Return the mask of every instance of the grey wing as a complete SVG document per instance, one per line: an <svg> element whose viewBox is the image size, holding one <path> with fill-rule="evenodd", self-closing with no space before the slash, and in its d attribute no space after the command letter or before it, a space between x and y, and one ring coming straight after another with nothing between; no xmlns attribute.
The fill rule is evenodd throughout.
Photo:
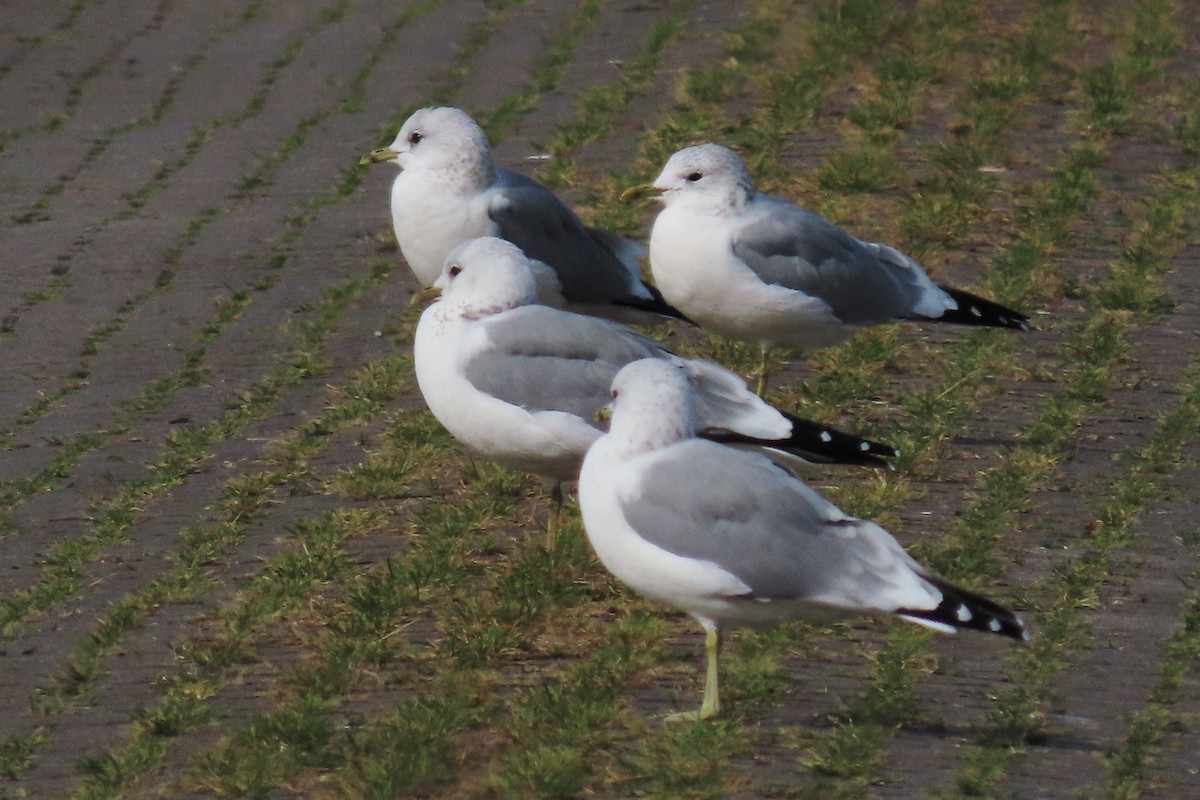
<svg viewBox="0 0 1200 800"><path fill-rule="evenodd" d="M552 192L529 178L507 170L498 169L495 193L489 205L489 215L500 228L500 236L521 248L527 256L547 264L555 270L566 298L575 303L602 304L627 298L645 296L636 262L637 245L612 233L589 228Z"/></svg>
<svg viewBox="0 0 1200 800"><path fill-rule="evenodd" d="M682 362L692 393L694 423L697 430L709 428L724 428L745 436L768 440L788 440L793 432L792 422L776 409L765 402L748 388L742 378L717 364L698 359Z"/></svg>
<svg viewBox="0 0 1200 800"><path fill-rule="evenodd" d="M852 607L887 608L886 599L904 593L923 573L892 537L872 523L847 517L783 468L766 458L694 439L680 446L641 478L640 493L622 503L626 520L644 539L674 554L715 563L750 587L754 600L811 600Z"/></svg>
<svg viewBox="0 0 1200 800"><path fill-rule="evenodd" d="M767 205L764 214L738 231L733 242L733 253L764 281L802 291L825 301L842 321L850 324L902 319L919 292L917 277L907 265L882 256L881 246L863 242L807 209L760 195L757 202ZM899 252L887 247L888 255Z"/></svg>
<svg viewBox="0 0 1200 800"><path fill-rule="evenodd" d="M468 381L480 391L530 411L553 410L572 413L591 422L597 411L609 401L611 383L617 371L627 363L649 357L662 357L668 353L652 340L616 323L541 306L526 306L494 316L483 326L490 344L465 364L465 374Z"/></svg>

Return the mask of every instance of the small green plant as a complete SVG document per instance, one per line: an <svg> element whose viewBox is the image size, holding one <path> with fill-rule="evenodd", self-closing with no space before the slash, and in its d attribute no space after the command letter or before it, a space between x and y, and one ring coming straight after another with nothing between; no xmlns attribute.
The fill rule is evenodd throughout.
<svg viewBox="0 0 1200 800"><path fill-rule="evenodd" d="M856 147L839 150L824 162L818 176L818 183L822 189L844 193L865 192L885 192L895 187L899 179L898 165L890 149L865 141Z"/></svg>
<svg viewBox="0 0 1200 800"><path fill-rule="evenodd" d="M31 764L37 750L44 741L45 732L40 729L23 736L8 736L0 741L0 777L11 779L27 769Z"/></svg>

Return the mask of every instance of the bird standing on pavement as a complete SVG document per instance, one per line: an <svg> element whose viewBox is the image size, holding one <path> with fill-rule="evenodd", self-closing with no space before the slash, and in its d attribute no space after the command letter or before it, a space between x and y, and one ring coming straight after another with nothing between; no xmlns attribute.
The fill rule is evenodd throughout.
<svg viewBox="0 0 1200 800"><path fill-rule="evenodd" d="M618 323L536 304L534 280L528 259L511 243L487 236L458 246L452 253L438 282L442 295L421 315L413 345L418 385L434 416L471 451L510 467L543 475L558 483L576 480L583 455L606 427L596 415L608 402L610 385L620 367L648 357L678 366L694 392L698 423L703 435L728 443L765 449L783 458L883 466L895 452L892 448L781 412L752 393L739 376L711 362L678 357L653 340Z"/></svg>
<svg viewBox="0 0 1200 800"><path fill-rule="evenodd" d="M625 194L654 192L665 206L654 221L649 247L652 274L664 297L704 329L735 339L761 344L764 355L759 377L759 394L766 388L766 352L776 345L808 350L841 343L862 326L912 319L1027 330L1027 316L965 291L935 284L918 263L891 246L859 240L810 210L756 191L744 164L730 149L714 144L702 144L675 152L651 187L636 187Z"/></svg>
<svg viewBox="0 0 1200 800"><path fill-rule="evenodd" d="M681 367L662 360L642 360L622 368L613 381L611 429L588 450L579 479L579 507L589 540L606 569L638 592L689 613L706 630L707 676L700 712L684 716L707 718L719 712L717 657L720 627L861 612L891 614L946 633L965 627L1023 640L1028 638L1020 618L998 604L932 576L908 556L892 536L874 523L845 515L779 464L758 454L737 450L695 437L695 404Z"/></svg>
<svg viewBox="0 0 1200 800"><path fill-rule="evenodd" d="M489 236L463 244L453 251L437 284L441 296L423 312L415 334L414 357L419 386L434 415L468 448L508 466L566 481L575 480L586 449L605 431L596 414L608 403L612 379L625 364L650 357L678 366L692 389L700 433L727 443L768 447L810 460L881 466L896 452L892 448L781 412L751 393L739 376L712 362L678 357L654 340L616 322L586 316L537 304L529 261L513 244Z"/></svg>
<svg viewBox="0 0 1200 800"><path fill-rule="evenodd" d="M419 109L405 122L392 144L365 155L360 163L393 162L402 169L392 185L390 198L391 216L398 245L417 278L428 288L438 279L448 253L461 243L481 236L495 236L512 242L534 261L540 299L547 304L624 321L647 323L670 317L683 319L683 315L664 302L659 292L643 280L637 258L645 252L633 242L606 230L586 226L555 194L534 180L494 164L486 135L468 114L452 106Z"/></svg>

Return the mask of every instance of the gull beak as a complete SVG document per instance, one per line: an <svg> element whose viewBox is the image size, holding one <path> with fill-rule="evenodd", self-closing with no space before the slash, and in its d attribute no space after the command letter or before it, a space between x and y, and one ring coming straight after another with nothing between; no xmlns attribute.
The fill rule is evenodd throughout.
<svg viewBox="0 0 1200 800"><path fill-rule="evenodd" d="M414 293L410 300L410 307L416 307L428 305L439 299L442 293L442 288L438 286L432 286Z"/></svg>
<svg viewBox="0 0 1200 800"><path fill-rule="evenodd" d="M611 404L606 404L598 409L593 416L593 421L600 423L606 423L610 421L612 416L612 409Z"/></svg>
<svg viewBox="0 0 1200 800"><path fill-rule="evenodd" d="M399 153L391 148L385 147L373 150L361 158L359 164L364 165L395 160Z"/></svg>
<svg viewBox="0 0 1200 800"><path fill-rule="evenodd" d="M658 188L650 184L644 184L631 187L627 189L620 195L619 200L625 203L636 201L652 196L656 197L661 195L664 190Z"/></svg>

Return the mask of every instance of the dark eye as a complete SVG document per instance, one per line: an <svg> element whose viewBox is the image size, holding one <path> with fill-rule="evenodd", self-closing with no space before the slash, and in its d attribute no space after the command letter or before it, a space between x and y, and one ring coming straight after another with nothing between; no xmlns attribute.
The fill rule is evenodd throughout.
<svg viewBox="0 0 1200 800"><path fill-rule="evenodd" d="M693 172L686 176L686 180L690 182L694 182L698 181L703 177L702 173L698 172Z"/></svg>
<svg viewBox="0 0 1200 800"><path fill-rule="evenodd" d="M414 145L418 143L422 140L423 136L419 131L413 131L408 138L409 142Z"/></svg>
<svg viewBox="0 0 1200 800"><path fill-rule="evenodd" d="M449 268L448 273L451 278L457 277L461 273L462 269L459 265L455 264Z"/></svg>
<svg viewBox="0 0 1200 800"><path fill-rule="evenodd" d="M611 390L611 395L612 399L616 400L619 394L619 391L615 389Z"/></svg>

